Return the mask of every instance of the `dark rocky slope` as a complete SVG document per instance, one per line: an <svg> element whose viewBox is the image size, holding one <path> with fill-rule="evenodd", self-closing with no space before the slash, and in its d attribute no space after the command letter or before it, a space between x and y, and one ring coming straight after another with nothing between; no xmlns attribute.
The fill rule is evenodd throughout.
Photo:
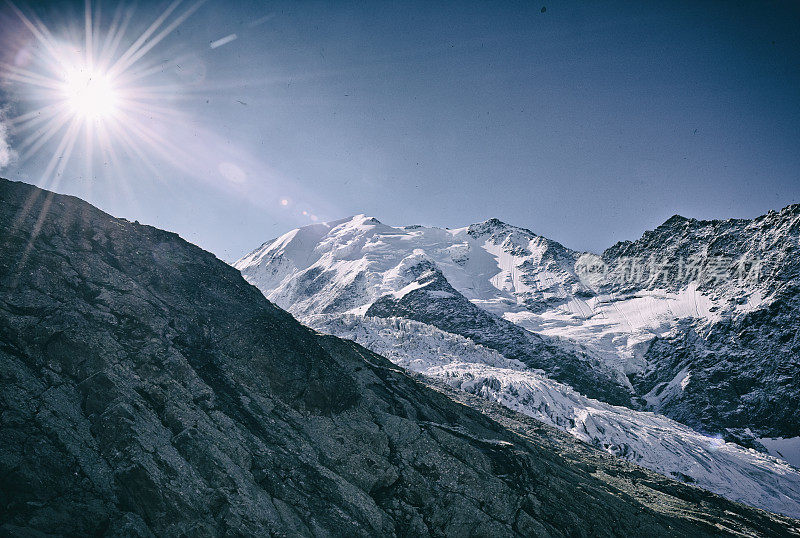
<svg viewBox="0 0 800 538"><path fill-rule="evenodd" d="M736 504L610 459L529 420L504 412L502 425L411 378L387 361L349 342L317 335L271 304L234 269L171 233L113 218L79 200L0 179L0 533L6 535L69 534L214 536L219 535L630 535L789 534L799 523Z"/></svg>

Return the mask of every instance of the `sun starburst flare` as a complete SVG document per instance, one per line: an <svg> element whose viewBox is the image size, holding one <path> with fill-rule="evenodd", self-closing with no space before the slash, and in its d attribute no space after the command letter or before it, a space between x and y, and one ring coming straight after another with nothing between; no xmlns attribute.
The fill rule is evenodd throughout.
<svg viewBox="0 0 800 538"><path fill-rule="evenodd" d="M74 68L66 71L64 83L64 96L72 113L85 119L93 119L102 120L113 117L117 107L117 93L112 82L105 73L93 71L88 68Z"/></svg>
<svg viewBox="0 0 800 538"><path fill-rule="evenodd" d="M86 177L93 178L94 149L99 149L105 163L116 161L119 151L135 156L146 166L153 167L151 156L163 156L174 160L182 150L152 126L153 120L171 123L179 121L173 107L165 106L176 94L174 86L156 84L153 79L162 69L163 63L148 58L148 53L199 8L203 0L182 6L182 0L176 0L167 6L143 32L133 39L126 38L134 14L133 9L118 5L107 28L102 30L100 9L86 0L82 31L72 32L73 36L83 33L79 38L64 38L68 28L56 33L32 13L27 13L11 2L10 7L33 38L34 46L21 47L13 62L0 62L0 77L17 88L21 102L31 110L9 120L9 124L20 139L16 149L22 161L41 151L49 143L55 147L40 182L52 187L63 173L80 139L84 140L82 151L85 157Z"/></svg>

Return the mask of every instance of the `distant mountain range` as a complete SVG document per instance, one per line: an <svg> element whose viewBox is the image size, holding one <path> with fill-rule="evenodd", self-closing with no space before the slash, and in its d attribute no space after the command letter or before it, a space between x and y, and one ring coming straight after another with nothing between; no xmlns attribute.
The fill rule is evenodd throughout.
<svg viewBox="0 0 800 538"><path fill-rule="evenodd" d="M800 517L800 343L800 252L800 204L750 220L702 221L675 216L637 241L618 243L601 254L576 252L527 230L493 219L463 228L445 229L416 226L392 227L363 215L329 223L306 226L269 241L234 264L266 297L318 330L351 339L405 367L451 386L489 399L553 425L593 445L667 475L696 484L739 501Z"/></svg>

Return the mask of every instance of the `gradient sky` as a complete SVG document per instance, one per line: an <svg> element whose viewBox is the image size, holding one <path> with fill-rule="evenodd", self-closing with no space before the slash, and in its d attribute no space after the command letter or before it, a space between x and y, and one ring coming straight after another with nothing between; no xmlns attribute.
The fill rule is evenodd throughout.
<svg viewBox="0 0 800 538"><path fill-rule="evenodd" d="M296 226L365 212L386 223L457 227L495 217L559 241L572 248L599 251L619 240L636 238L676 213L697 218L750 217L800 201L800 2L696 2L384 3L220 1L209 0L141 60L155 66L153 80L164 88L162 104L178 113L176 120L161 126L144 111L141 116L187 154L153 151L147 157L123 149L112 162L95 155L89 172L83 138L58 177L42 177L59 141L58 135L31 156L17 156L0 174L79 196L113 214L171 230L229 261ZM84 3L17 3L23 12L37 14L64 46L80 49ZM9 6L0 8L0 40L4 62L25 61L40 49ZM12 151L25 139L10 120L34 107L25 86L8 80L0 86L0 107L6 120L5 137ZM138 2L126 40L131 43L169 4ZM100 2L100 31L110 25L115 3ZM237 37L222 45L214 42L233 34ZM172 15L192 7L187 0Z"/></svg>

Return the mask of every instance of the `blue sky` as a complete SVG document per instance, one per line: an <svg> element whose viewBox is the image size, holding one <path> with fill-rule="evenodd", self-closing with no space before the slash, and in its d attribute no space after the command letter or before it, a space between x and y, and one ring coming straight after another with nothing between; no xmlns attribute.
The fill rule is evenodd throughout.
<svg viewBox="0 0 800 538"><path fill-rule="evenodd" d="M110 213L175 231L228 261L294 227L362 212L389 224L421 224L455 227L495 217L557 240L572 248L599 251L619 240L633 239L677 213L698 218L750 217L800 201L800 5L796 2L704 2L458 3L226 2L210 0L202 5L142 57L141 65L152 66L146 82L160 88L157 99L148 99L136 112L142 125L164 135L177 150L158 148L157 140L142 141L139 153L126 146L124 132L111 142L120 148L110 160L81 135L63 169L45 174L62 135L56 135L31 156L20 153L0 174L82 197ZM18 5L23 13L37 15L64 47L82 50L83 3ZM40 70L41 49L10 7L0 8L2 60ZM10 120L43 104L23 83L6 80L0 88L8 144L13 151L27 138ZM139 2L123 42L129 45L170 4ZM111 24L116 3L100 2L99 35ZM146 108L151 105L170 109L169 119L154 118ZM189 1L179 4L165 24L193 7Z"/></svg>

